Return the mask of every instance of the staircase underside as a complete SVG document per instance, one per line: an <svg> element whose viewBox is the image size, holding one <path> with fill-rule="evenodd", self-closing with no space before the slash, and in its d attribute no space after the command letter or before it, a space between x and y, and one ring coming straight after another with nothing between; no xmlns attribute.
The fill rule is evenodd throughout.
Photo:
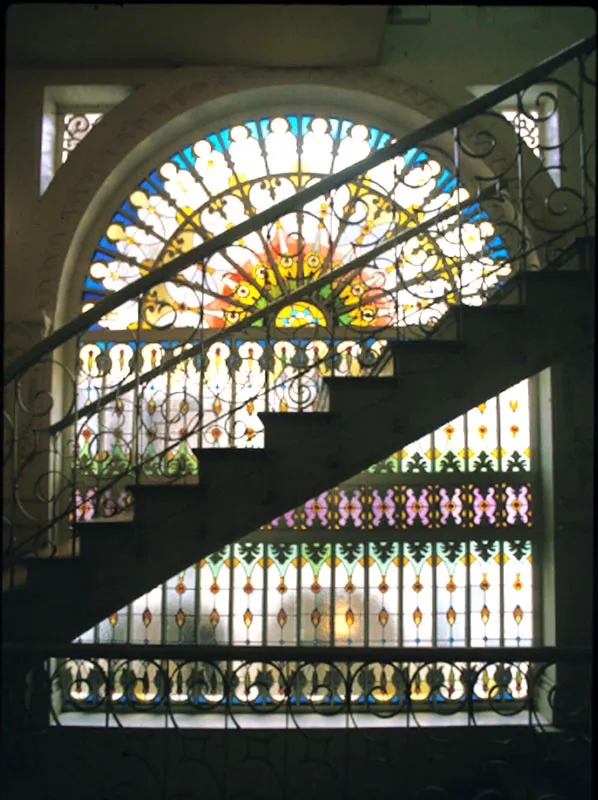
<svg viewBox="0 0 598 800"><path fill-rule="evenodd" d="M59 557L27 563L27 582L5 601L5 638L23 641L43 637L52 641L70 641L91 626L182 569L352 476L512 385L559 361L571 349L592 345L594 326L594 290L592 273L573 270L531 272L507 284L493 303L479 308L461 307L450 312L430 339L391 343L394 366L387 377L325 379L329 394L328 411L298 414L263 414L266 449L198 450L200 480L198 485L131 486L135 499L134 519L81 524L81 552L78 558ZM516 304L519 296L509 292L523 288L525 304Z"/></svg>

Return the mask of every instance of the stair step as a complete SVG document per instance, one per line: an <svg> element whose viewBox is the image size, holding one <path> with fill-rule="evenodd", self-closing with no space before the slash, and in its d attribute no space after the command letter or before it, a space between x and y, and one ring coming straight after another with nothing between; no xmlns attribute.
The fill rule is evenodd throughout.
<svg viewBox="0 0 598 800"><path fill-rule="evenodd" d="M334 377L326 377L323 381L329 392L330 402L330 412L342 416L351 415L355 413L361 413L381 399L385 398L396 392L400 387L400 380L395 377L364 377L356 378Z"/></svg>
<svg viewBox="0 0 598 800"><path fill-rule="evenodd" d="M520 305L501 304L496 306L462 307L458 310L459 322L461 333L461 340L466 347L472 346L475 348L492 338L505 335L509 330L525 321L525 307Z"/></svg>
<svg viewBox="0 0 598 800"><path fill-rule="evenodd" d="M22 563L27 572L25 587L28 595L45 595L55 593L57 588L61 588L65 591L74 590L81 585L82 576L82 562L80 558L56 557L52 558L24 558Z"/></svg>
<svg viewBox="0 0 598 800"><path fill-rule="evenodd" d="M83 523L78 523L77 528L81 542L81 559L87 562L93 562L97 559L110 559L114 553L118 553L120 557L125 557L127 552L132 552L134 543L134 524L132 512L127 512L113 518L99 517Z"/></svg>
<svg viewBox="0 0 598 800"><path fill-rule="evenodd" d="M592 275L588 272L561 270L540 270L527 273L525 277L525 302L527 306L532 308L539 305L546 306L551 303L562 303L567 300L573 300L581 305L594 303L594 296Z"/></svg>
<svg viewBox="0 0 598 800"><path fill-rule="evenodd" d="M200 484L212 490L221 481L225 482L221 485L234 485L235 481L239 481L262 472L271 459L272 453L267 448L205 448L207 449L198 448L193 450L199 462Z"/></svg>
<svg viewBox="0 0 598 800"><path fill-rule="evenodd" d="M395 366L395 375L404 376L432 369L436 369L462 358L463 354L463 346L461 342L450 340L437 340L431 337L430 339L402 341L398 340L390 343L390 347Z"/></svg>
<svg viewBox="0 0 598 800"><path fill-rule="evenodd" d="M265 436L267 449L278 450L300 440L301 441L315 439L328 432L335 416L328 412L289 413L271 412L260 412L258 416L265 426Z"/></svg>

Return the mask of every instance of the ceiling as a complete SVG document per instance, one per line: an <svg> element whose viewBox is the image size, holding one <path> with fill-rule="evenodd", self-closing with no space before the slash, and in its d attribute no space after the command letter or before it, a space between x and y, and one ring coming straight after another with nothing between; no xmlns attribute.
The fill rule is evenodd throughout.
<svg viewBox="0 0 598 800"><path fill-rule="evenodd" d="M6 17L6 66L14 68L168 68L191 65L204 66L301 67L372 66L378 62L389 7L384 5L273 5L251 4L104 4L98 5L25 3L9 5Z"/></svg>

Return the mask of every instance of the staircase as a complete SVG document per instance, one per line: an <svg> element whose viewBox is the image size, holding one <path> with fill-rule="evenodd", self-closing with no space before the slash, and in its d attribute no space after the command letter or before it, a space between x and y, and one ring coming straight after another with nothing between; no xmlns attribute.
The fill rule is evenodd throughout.
<svg viewBox="0 0 598 800"><path fill-rule="evenodd" d="M66 642L180 570L348 478L505 389L555 363L569 350L593 343L594 309L594 241L588 234L594 217L592 207L565 232L566 249L554 257L544 218L533 218L522 200L517 242L536 224L534 252L543 269L525 269L525 258L519 250L514 275L481 306L455 305L427 337L403 341L400 328L383 332L390 345L368 377L324 379L326 390L318 411L311 413L261 413L265 431L265 449L195 449L201 475L195 485L131 485L135 509L117 517L78 524L79 550L58 551L53 558L21 558L3 603L4 638L14 642L40 641ZM553 69L595 49L595 37L560 54L531 71L401 141L334 176L321 180L319 194L336 187L402 151L463 124L464 133L472 117L550 74ZM319 191L311 187L163 266L136 282L141 293L208 254L317 197ZM31 363L72 339L113 307L135 296L131 285L49 337L29 355ZM496 181L497 201L516 178L506 172ZM510 200L524 188L521 173ZM21 363L8 370L9 381L19 374Z"/></svg>
<svg viewBox="0 0 598 800"><path fill-rule="evenodd" d="M25 560L26 580L5 605L5 631L14 642L38 636L41 624L49 641L69 641L101 619L180 570L344 480L519 381L557 362L569 349L587 346L593 339L594 296L593 273L577 268L587 257L593 242L581 239L566 257L568 269L533 271L509 281L489 305L476 308L463 306L453 309L430 339L390 343L390 357L375 376L360 378L327 378L328 410L304 414L262 413L266 434L266 449L199 449L200 480L197 485L130 486L135 498L134 511L111 520L80 523L80 556ZM525 303L515 303L522 288ZM234 488L235 503L229 502Z"/></svg>

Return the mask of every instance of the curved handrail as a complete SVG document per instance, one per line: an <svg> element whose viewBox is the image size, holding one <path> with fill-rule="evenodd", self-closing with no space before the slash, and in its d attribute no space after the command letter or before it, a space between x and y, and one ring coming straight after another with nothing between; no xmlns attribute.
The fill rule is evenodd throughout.
<svg viewBox="0 0 598 800"><path fill-rule="evenodd" d="M85 330L125 302L145 293L154 286L175 276L184 269L205 259L243 237L293 211L319 196L337 188L370 169L397 156L426 139L436 137L455 127L463 124L476 115L487 111L572 60L588 54L597 48L595 34L554 55L532 68L498 87L406 135L387 147L377 150L364 159L322 180L192 249L161 267L136 280L117 292L106 297L47 337L17 359L4 370L3 381L5 386L45 356Z"/></svg>
<svg viewBox="0 0 598 800"><path fill-rule="evenodd" d="M460 213L465 209L481 202L495 193L494 186L481 191L476 197L470 197L453 205L422 223L407 228L366 253L324 274L301 287L269 303L266 307L257 310L250 315L225 328L212 332L199 343L166 360L155 368L139 375L93 402L51 426L48 430L50 434L57 433L69 426L72 422L98 412L137 384L141 385L172 369L181 362L198 355L204 347L246 329L263 318L297 302L314 291L342 277L350 278L353 273L367 265L374 259L396 246L421 235L434 226Z"/></svg>

